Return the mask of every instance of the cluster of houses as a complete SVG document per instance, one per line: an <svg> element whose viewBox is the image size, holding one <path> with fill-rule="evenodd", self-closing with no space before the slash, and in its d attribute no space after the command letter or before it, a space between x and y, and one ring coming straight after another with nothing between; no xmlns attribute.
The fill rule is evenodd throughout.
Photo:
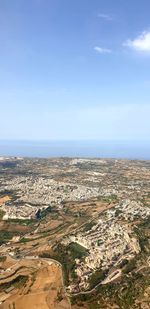
<svg viewBox="0 0 150 309"><path fill-rule="evenodd" d="M107 210L101 215L99 219L92 222L92 226L88 230L82 229L78 232L72 235L67 238L67 243L76 243L88 250L85 258L80 259L76 259L76 266L75 271L79 279L77 285L70 286L71 291L75 292L88 289L89 285L89 280L92 274L97 270L110 271L111 268L118 267L119 263L125 259L129 260L133 257L140 252L140 247L139 242L132 230L130 224L126 224L126 220L129 222L134 220L138 214L140 219L144 219L150 216L150 208L142 206L138 202L126 200L120 204L111 209ZM124 222L122 221L124 218Z"/></svg>
<svg viewBox="0 0 150 309"><path fill-rule="evenodd" d="M90 199L91 197L95 197L99 195L99 189L80 185L76 185L62 182L58 182L52 179L42 177L26 176L28 177L22 176L17 176L16 178L11 180L7 180L1 189L5 190L10 191L16 192L16 199L5 203L2 208L5 212L4 219L6 220L9 218L29 219L35 217L36 212L40 208L47 207L50 205L55 205L56 209L63 205L63 201L78 201Z"/></svg>

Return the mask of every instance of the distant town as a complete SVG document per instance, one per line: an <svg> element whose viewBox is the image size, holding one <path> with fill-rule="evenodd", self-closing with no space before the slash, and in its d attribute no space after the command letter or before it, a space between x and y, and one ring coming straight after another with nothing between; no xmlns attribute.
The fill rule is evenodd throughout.
<svg viewBox="0 0 150 309"><path fill-rule="evenodd" d="M150 251L149 234L150 204L150 165L149 161L98 159L70 158L36 159L12 157L8 158L0 157L0 272L1 276L0 283L0 308L16 308L29 297L37 297L38 289L36 290L39 280L42 284L42 272L45 270L49 276L45 276L47 284L40 285L39 293L41 293L44 301L51 295L54 308L62 308L62 301L65 304L63 308L71 308L76 309L81 308L81 302L83 308L100 308L98 303L103 303L103 308L110 308L111 304L115 304L116 308L135 308L135 299L142 307L143 301L147 304L149 300L149 281L148 272L150 268L150 262L149 255ZM126 289L126 284L130 279L131 289ZM141 291L141 280L145 282L144 287ZM120 306L120 298L123 305Z"/></svg>

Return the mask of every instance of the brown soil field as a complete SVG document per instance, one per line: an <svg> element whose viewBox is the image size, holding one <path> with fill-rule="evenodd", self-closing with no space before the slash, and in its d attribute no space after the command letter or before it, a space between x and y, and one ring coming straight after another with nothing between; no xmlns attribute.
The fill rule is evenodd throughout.
<svg viewBox="0 0 150 309"><path fill-rule="evenodd" d="M27 282L22 286L17 286L8 296L6 301L0 305L0 309L30 309L28 308L37 309L35 308L44 309L70 309L70 304L64 290L62 278L62 273L61 269L59 265L53 262L40 259L35 260L24 260L24 262L20 261L17 266L18 267L23 266L27 267L24 274L28 276ZM6 295L0 295L0 296L4 297ZM34 267L34 272L32 271ZM19 275L19 269L18 272Z"/></svg>
<svg viewBox="0 0 150 309"><path fill-rule="evenodd" d="M12 267L15 263L15 260L9 256L8 255L5 261L0 263L0 268L1 266L4 270L5 269Z"/></svg>
<svg viewBox="0 0 150 309"><path fill-rule="evenodd" d="M64 221L56 220L51 220L51 221L44 224L40 224L39 229L38 227L38 232L42 231L43 232L48 230L52 230L60 226L63 222Z"/></svg>
<svg viewBox="0 0 150 309"><path fill-rule="evenodd" d="M66 206L68 206L70 212L71 211L73 213L79 212L80 211L85 213L87 214L85 215L90 217L94 215L99 214L105 210L106 210L115 206L115 202L108 203L108 202L99 201L96 199L91 200L86 202L74 202L66 203Z"/></svg>

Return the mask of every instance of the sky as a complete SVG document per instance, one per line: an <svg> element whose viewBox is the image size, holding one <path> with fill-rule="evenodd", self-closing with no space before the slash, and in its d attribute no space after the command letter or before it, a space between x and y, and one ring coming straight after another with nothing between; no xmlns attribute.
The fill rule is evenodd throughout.
<svg viewBox="0 0 150 309"><path fill-rule="evenodd" d="M150 14L150 0L29 0L0 0L0 130L0 139L20 140L123 140L150 141Z"/></svg>

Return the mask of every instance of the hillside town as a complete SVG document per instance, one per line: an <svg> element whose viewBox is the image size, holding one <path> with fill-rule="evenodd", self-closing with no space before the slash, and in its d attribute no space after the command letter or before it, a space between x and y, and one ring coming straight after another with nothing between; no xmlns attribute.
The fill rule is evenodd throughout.
<svg viewBox="0 0 150 309"><path fill-rule="evenodd" d="M34 287L34 280L41 278L44 266L51 265L61 274L61 282L64 292L63 296L70 302L72 298L76 301L86 295L92 295L109 288L112 283L115 293L122 293L121 284L125 289L127 280L131 280L135 291L137 286L139 291L142 279L146 289L148 285L148 274L150 265L149 254L150 185L150 168L149 161L136 161L103 159L65 158L46 159L12 158L7 158L0 158L0 273L3 279L0 283L0 306L7 303L12 306L12 297L16 302L18 291L25 297L32 294L32 287ZM61 297L61 290L58 290L55 300L57 304ZM36 262L37 267L35 273L33 267L32 266ZM100 301L104 299L106 293L102 293ZM29 265L25 269L19 270L23 265Z"/></svg>
<svg viewBox="0 0 150 309"><path fill-rule="evenodd" d="M95 219L92 223L92 227L85 231L81 229L81 231L70 236L63 240L63 244L67 245L70 243L76 243L78 244L87 250L87 255L84 259L76 259L76 267L75 271L79 279L79 283L76 285L70 286L71 291L78 292L89 288L89 280L93 272L99 269L110 271L110 268L117 267L119 271L119 266L124 259L129 260L133 258L137 254L140 252L140 246L137 238L129 224L131 222L138 218L143 219L150 218L150 208L145 207L134 201L126 200L112 209L110 209L104 212L96 222ZM128 224L123 221L124 219ZM120 273L118 270L118 276Z"/></svg>
<svg viewBox="0 0 150 309"><path fill-rule="evenodd" d="M146 168L147 162L141 168L141 162L139 162L137 166L136 162L131 163L127 161L96 159L77 159L51 160L47 161L42 158L39 164L39 159L33 160L17 158L7 158L5 159L1 157L0 163L4 172L0 175L0 194L9 193L10 199L5 204L3 203L1 207L5 214L4 219L11 218L29 219L34 218L38 209L43 209L49 206L53 206L57 209L63 207L63 203L67 201L85 201L95 197L103 197L105 198L115 196L120 199L139 199L144 198L147 194L149 183L149 170ZM19 170L19 175L13 172L12 165L17 170ZM7 173L5 174L5 170L11 172L11 176L7 177ZM29 171L33 175L28 175Z"/></svg>

